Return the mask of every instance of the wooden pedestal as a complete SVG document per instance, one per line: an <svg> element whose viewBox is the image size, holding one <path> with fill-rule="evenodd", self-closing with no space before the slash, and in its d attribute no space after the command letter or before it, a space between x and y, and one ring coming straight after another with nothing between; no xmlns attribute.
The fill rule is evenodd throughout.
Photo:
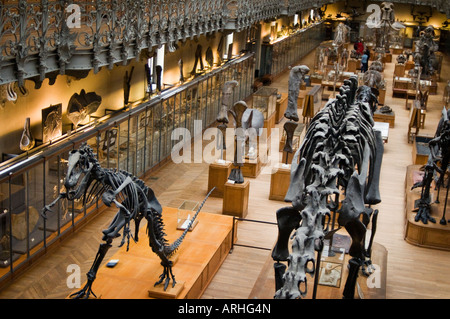
<svg viewBox="0 0 450 319"><path fill-rule="evenodd" d="M405 64L396 64L395 67L394 72L394 76L403 77L405 76L405 72L406 66Z"/></svg>
<svg viewBox="0 0 450 319"><path fill-rule="evenodd" d="M360 69L360 61L355 59L349 59L348 62L347 71L350 72L356 73L357 70Z"/></svg>
<svg viewBox="0 0 450 319"><path fill-rule="evenodd" d="M251 160L246 158L245 161L244 166L241 167L241 170L244 177L247 177L256 178L259 174L261 170L261 161L258 155L255 159Z"/></svg>
<svg viewBox="0 0 450 319"><path fill-rule="evenodd" d="M222 214L234 216L241 218L245 218L248 212L248 208L249 188L250 184L248 180L245 180L243 184L238 184L226 183L224 189L223 207Z"/></svg>
<svg viewBox="0 0 450 319"><path fill-rule="evenodd" d="M292 153L283 152L282 157L282 163L285 164L291 164L292 162L293 156L294 158L295 153L297 150L298 149L294 148Z"/></svg>
<svg viewBox="0 0 450 319"><path fill-rule="evenodd" d="M164 292L160 285L154 288L154 283L159 280L159 276L163 271L159 257L151 251L147 240L146 227L141 227L139 232L140 240L136 243L130 242L129 252L125 244L113 256L107 255L103 265L100 267L92 287L95 294L102 299L139 299L162 298L193 299L199 299L230 251L232 243L233 229L233 218L229 216L200 212L197 218L199 221L197 227L186 235L177 253L177 259L173 271L178 284L172 289L172 281L169 285L168 289ZM178 208L164 207L162 215L165 226L166 238L171 244L184 232L176 229ZM105 265L109 259L118 259L119 261L115 267L110 268Z"/></svg>
<svg viewBox="0 0 450 319"><path fill-rule="evenodd" d="M439 222L442 216L445 199L445 193L446 189L442 187L439 198L440 204L434 203L437 195L434 184L431 185L431 192L433 196L431 207L431 216L436 219L436 223L429 222L425 224L420 221L416 222L415 220L416 212L411 212L414 208L414 202L420 198L421 191L420 187L413 190L411 188L414 182L414 178L419 172L421 165L409 165L407 169L405 185L406 200L405 215L405 232L404 237L407 242L414 245L423 247L439 249L449 251L450 249L450 225L447 221L447 225L441 225ZM450 207L450 198L447 203L447 207ZM446 214L447 220L450 218L450 214Z"/></svg>
<svg viewBox="0 0 450 319"><path fill-rule="evenodd" d="M394 112L386 113L382 113L377 110L376 112L375 110L373 117L374 121L381 122L389 123L389 127L392 128L394 128L395 124L395 114Z"/></svg>
<svg viewBox="0 0 450 319"><path fill-rule="evenodd" d="M289 187L290 181L290 165L287 167L280 165L274 168L272 172L271 179L269 199L274 200L284 201L285 196Z"/></svg>
<svg viewBox="0 0 450 319"><path fill-rule="evenodd" d="M275 123L277 124L281 122L284 117L284 114L287 108L288 94L286 93L281 93L281 97L276 103L276 110Z"/></svg>
<svg viewBox="0 0 450 319"><path fill-rule="evenodd" d="M177 298L180 294L184 288L184 282L180 282L178 280L176 284L173 288L171 283L169 285L166 290L164 290L164 286L163 284L152 287L150 287L148 291L148 295L150 298L163 299L177 299Z"/></svg>
<svg viewBox="0 0 450 319"><path fill-rule="evenodd" d="M264 126L263 126L267 131L267 137L270 137L271 133L271 130L275 127L276 117L276 112L273 112L271 115L270 114L266 120L264 120Z"/></svg>
<svg viewBox="0 0 450 319"><path fill-rule="evenodd" d="M209 164L208 187L208 191L215 187L215 190L210 195L214 197L218 197L222 198L224 190L224 185L228 179L229 174L230 176L231 168L232 164L230 162L220 163L215 163Z"/></svg>

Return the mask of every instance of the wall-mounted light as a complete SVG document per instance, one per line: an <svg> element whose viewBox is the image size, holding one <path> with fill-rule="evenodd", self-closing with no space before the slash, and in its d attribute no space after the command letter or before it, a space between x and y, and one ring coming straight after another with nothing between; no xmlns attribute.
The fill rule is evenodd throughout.
<svg viewBox="0 0 450 319"><path fill-rule="evenodd" d="M225 47L227 51L223 54L224 59L231 59L232 57L232 49L234 37L234 33L231 33L227 35L225 39Z"/></svg>

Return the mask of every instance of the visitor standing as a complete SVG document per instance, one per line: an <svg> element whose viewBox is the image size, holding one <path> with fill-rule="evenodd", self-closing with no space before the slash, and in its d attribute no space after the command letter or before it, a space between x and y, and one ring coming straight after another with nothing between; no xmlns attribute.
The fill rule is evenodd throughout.
<svg viewBox="0 0 450 319"><path fill-rule="evenodd" d="M360 57L363 53L364 49L364 45L361 39L359 39L357 43L357 52Z"/></svg>
<svg viewBox="0 0 450 319"><path fill-rule="evenodd" d="M369 54L368 56L367 49L362 56L361 61L361 72L364 73L368 70Z"/></svg>

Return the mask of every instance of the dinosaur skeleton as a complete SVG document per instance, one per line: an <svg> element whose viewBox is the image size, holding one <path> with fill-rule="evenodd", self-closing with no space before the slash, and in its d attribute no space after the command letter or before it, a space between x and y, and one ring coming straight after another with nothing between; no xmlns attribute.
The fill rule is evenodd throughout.
<svg viewBox="0 0 450 319"><path fill-rule="evenodd" d="M378 188L383 149L381 133L373 130L373 113L376 109L376 103L371 89L365 86L357 87L357 77L352 77L344 83L335 99L330 100L312 120L300 149L295 153L291 168L291 182L284 201L292 203L292 207L285 207L277 210L277 217L279 233L277 242L272 252L272 257L275 261L276 298L298 298L305 297L307 293L307 274L314 275L316 271L315 251L321 252L323 245L323 240L333 235L339 228L330 231L331 211L336 212L339 203L340 187L345 190L345 198L339 211L338 225L346 228L352 239L349 254L353 257L350 261L350 274L344 292L344 298L353 298L357 275L360 267L365 275L372 273L374 269L371 264L371 248L378 211L369 207L381 201ZM369 246L365 249L365 233L372 217L372 231ZM288 242L292 237L292 249L289 253ZM287 262L287 266L280 261Z"/></svg>
<svg viewBox="0 0 450 319"><path fill-rule="evenodd" d="M447 180L447 186L444 185L444 178L447 172L450 161L450 110L448 110L444 107L442 111L442 116L438 124L434 138L429 141L430 154L427 162L424 166L424 175L422 180L414 184L411 189L421 187L421 196L415 203L415 208L412 212L416 212L415 220L416 222L421 221L426 225L429 221L435 224L436 220L431 215L431 198L430 193L431 185L434 179L437 189L438 189L436 203L439 203L439 195L441 187L443 186L447 188L447 193L444 204L444 208L442 217L440 221L440 225L446 225L447 221L445 217L448 194L450 186ZM436 172L440 175L435 178Z"/></svg>
<svg viewBox="0 0 450 319"><path fill-rule="evenodd" d="M151 249L161 260L161 264L164 269L155 285L160 285L164 280L164 291L168 286L171 279L174 287L176 283L172 270L173 263L170 259L178 249L205 202L214 188L210 191L191 220L189 226L171 245L167 242L162 215L162 208L152 189L145 185L143 181L123 170L106 169L101 167L92 150L87 144L83 143L79 149L70 152L68 162L68 170L64 182L66 192L61 192L53 202L44 207L41 214L46 220L48 211L61 199L72 201L82 198L84 204L102 195L102 200L108 207L114 204L119 209L108 228L102 231L103 235L102 239L104 242L100 246L92 266L87 274L87 284L80 290L70 296L74 298L88 298L91 294L96 297L92 290L92 285L96 277L98 269L102 262L114 239L121 236L119 232L123 230L122 240L119 247L127 243L127 250L129 249L130 237L137 243L140 222L144 217L147 221L147 232ZM135 235L131 235L130 223L133 219L135 223Z"/></svg>

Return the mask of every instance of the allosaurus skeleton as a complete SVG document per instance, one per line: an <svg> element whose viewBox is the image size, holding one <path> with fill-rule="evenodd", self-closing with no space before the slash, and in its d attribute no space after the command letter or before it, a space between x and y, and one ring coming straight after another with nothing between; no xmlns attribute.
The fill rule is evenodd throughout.
<svg viewBox="0 0 450 319"><path fill-rule="evenodd" d="M88 298L91 294L96 297L92 290L92 285L96 277L98 269L102 262L114 239L121 236L119 232L123 230L122 240L119 247L123 246L127 241L127 250L129 249L130 237L137 243L140 222L144 217L147 221L147 232L151 249L161 260L161 264L164 269L155 285L160 285L164 280L164 291L168 286L171 279L174 287L176 283L172 270L173 263L170 259L178 249L190 228L213 189L208 194L191 220L185 231L171 244L167 242L162 215L162 208L152 189L146 186L144 182L126 171L102 168L88 144L83 143L79 149L70 152L68 162L68 170L64 182L66 192L62 192L53 202L43 208L42 215L45 219L48 212L61 199L72 201L83 198L84 204L102 195L102 201L108 206L114 205L119 209L108 228L102 231L104 243L100 244L96 257L87 275L87 281L84 287L70 296L74 298ZM135 223L135 235L131 235L130 223L133 219Z"/></svg>
<svg viewBox="0 0 450 319"><path fill-rule="evenodd" d="M323 241L340 228L330 231L331 211L338 210L340 187L345 191L345 198L339 211L338 224L346 229L353 239L349 252L351 256L349 274L344 291L344 298L354 298L356 279L361 266L365 276L375 271L370 259L372 243L378 211L369 207L381 201L378 188L383 149L383 143L380 131L373 130L373 113L376 109L376 97L368 86L358 87L356 78L352 77L344 82L336 99L330 100L312 120L308 129L301 147L295 154L292 162L290 185L284 201L292 203L292 207L285 207L276 211L279 231L278 239L272 253L275 264L276 293L274 298L301 298L307 295L307 274L313 276L316 272L316 261L315 252L323 249ZM369 246L365 247L365 235L372 216L372 231ZM289 252L289 240L292 235L292 248ZM287 262L287 267L279 261Z"/></svg>

